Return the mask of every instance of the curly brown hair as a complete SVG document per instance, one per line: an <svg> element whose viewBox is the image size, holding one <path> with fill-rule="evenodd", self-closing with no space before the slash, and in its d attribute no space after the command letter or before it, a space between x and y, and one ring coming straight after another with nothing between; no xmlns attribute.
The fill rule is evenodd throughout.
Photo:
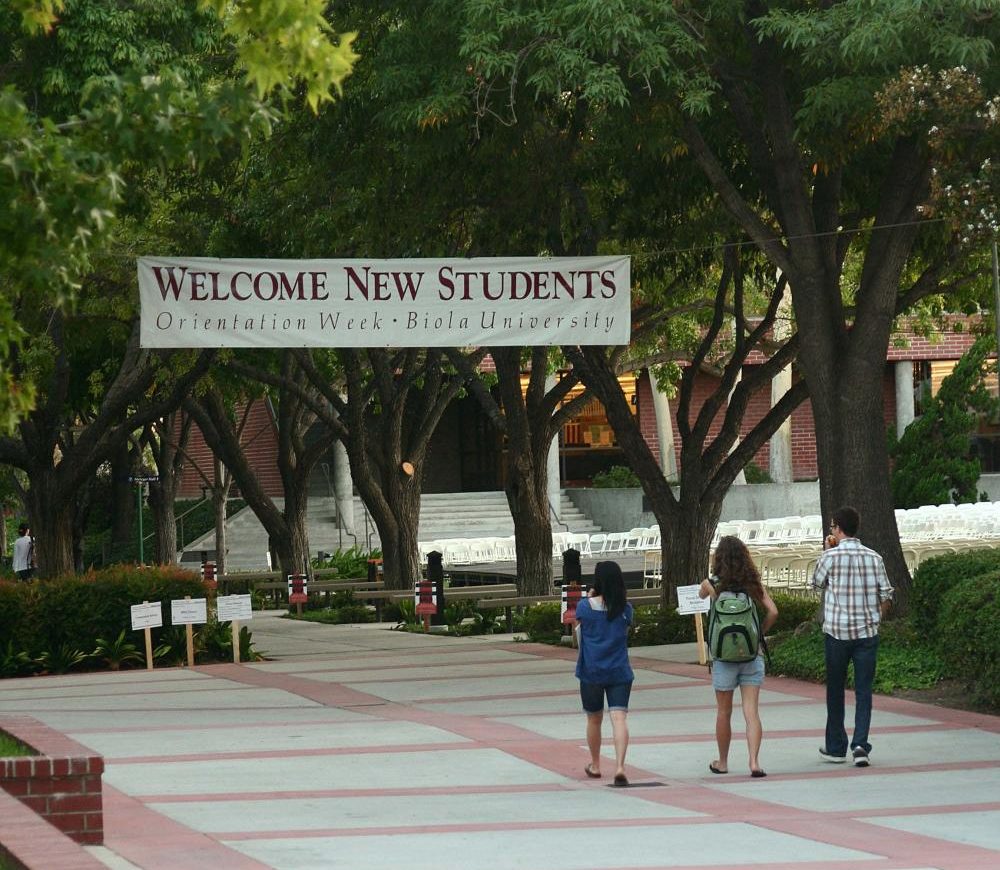
<svg viewBox="0 0 1000 870"><path fill-rule="evenodd" d="M718 580L717 591L744 592L757 603L763 601L764 591L760 575L745 544L737 536L723 536L717 545L712 563L712 573Z"/></svg>

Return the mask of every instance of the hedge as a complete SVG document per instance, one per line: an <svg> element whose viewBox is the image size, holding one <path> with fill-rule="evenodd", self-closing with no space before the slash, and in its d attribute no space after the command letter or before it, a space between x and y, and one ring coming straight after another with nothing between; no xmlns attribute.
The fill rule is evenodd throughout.
<svg viewBox="0 0 1000 870"><path fill-rule="evenodd" d="M142 632L131 632L130 606L145 601L162 601L164 628L153 630L154 645L159 642L160 635L169 631L171 623L170 601L174 599L207 597L211 595L199 575L173 566L141 567L119 565L79 575L68 575L27 583L0 581L0 637L3 647L26 653L32 658L64 647L87 652L93 651L97 638L116 638L123 629L133 639L142 638Z"/></svg>
<svg viewBox="0 0 1000 870"><path fill-rule="evenodd" d="M995 707L1000 706L1000 570L978 576L960 580L942 597L937 623L937 647L952 673L968 686L975 701Z"/></svg>
<svg viewBox="0 0 1000 870"><path fill-rule="evenodd" d="M965 580L1000 571L1000 549L981 549L932 557L921 563L914 574L910 599L910 609L917 631L932 638L938 634L937 622L943 600L951 588Z"/></svg>

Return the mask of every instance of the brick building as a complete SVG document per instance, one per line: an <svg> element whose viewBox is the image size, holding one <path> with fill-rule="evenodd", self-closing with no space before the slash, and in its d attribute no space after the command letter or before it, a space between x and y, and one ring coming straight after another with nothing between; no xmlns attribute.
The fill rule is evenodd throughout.
<svg viewBox="0 0 1000 870"><path fill-rule="evenodd" d="M433 438L424 475L425 492L500 490L504 483L504 446L473 396L455 400L445 413ZM934 390L976 338L969 333L967 319L955 317L952 327L925 337L912 333L904 322L901 331L893 336L883 374L884 415L886 424L903 428L919 411L919 397L926 385ZM587 485L596 473L626 462L600 404L595 400L561 431L559 447L560 482L562 486ZM276 461L277 437L274 413L266 399L252 404L242 436L266 493L274 497L283 495ZM790 445L790 480L810 480L818 477L814 423L808 399L791 416L788 438ZM660 457L660 442L655 387L647 370L619 378L653 454ZM985 421L976 441L987 472L1000 465L996 428ZM742 430L748 432L766 413L771 403L771 391L765 387L751 397ZM335 461L333 454L316 468L310 494L331 495L331 467ZM690 414L695 415L717 382L710 374L698 373ZM188 453L211 478L211 452L196 430ZM198 497L204 480L193 470L184 474L181 496ZM766 444L755 456L754 464L765 472L771 469L771 444ZM675 422L676 404L669 402L675 462L679 461L680 441ZM716 435L723 416L719 413L709 436ZM751 357L745 370L762 360Z"/></svg>

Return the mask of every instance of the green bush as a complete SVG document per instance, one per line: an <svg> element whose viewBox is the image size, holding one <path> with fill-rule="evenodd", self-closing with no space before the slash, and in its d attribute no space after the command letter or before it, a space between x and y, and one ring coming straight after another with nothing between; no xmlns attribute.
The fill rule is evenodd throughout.
<svg viewBox="0 0 1000 870"><path fill-rule="evenodd" d="M85 663L74 654L83 652L91 668L110 657L102 652L95 658L91 651L104 648L112 638L142 647L144 643L143 633L131 631L131 605L149 601L161 601L164 627L151 630L154 647L168 646L174 660L183 660L181 653L183 628L172 631L170 602L175 599L213 597L198 575L175 566L142 567L118 565L103 570L36 581L30 584L0 581L0 636L7 641L0 655L0 673L11 676L32 671L23 655L50 672L78 667ZM200 644L202 632L212 632L208 627L194 627Z"/></svg>
<svg viewBox="0 0 1000 870"><path fill-rule="evenodd" d="M744 468L745 479L748 484L756 484L773 483L773 480L769 472L759 467L753 462L749 462Z"/></svg>
<svg viewBox="0 0 1000 870"><path fill-rule="evenodd" d="M948 673L945 663L933 647L923 641L910 620L897 620L882 624L874 689L878 693L891 693L898 690L931 688ZM826 677L824 649L824 635L817 623L800 633L787 633L774 639L770 647L772 673L815 682L824 682ZM853 668L849 668L848 685L853 687Z"/></svg>
<svg viewBox="0 0 1000 870"><path fill-rule="evenodd" d="M629 467L616 465L606 471L595 474L592 479L593 488L634 488L640 486L640 482L636 474Z"/></svg>
<svg viewBox="0 0 1000 870"><path fill-rule="evenodd" d="M965 579L954 585L943 599L938 620L938 648L951 672L969 687L975 700L995 707L1000 706L1000 570L980 577Z"/></svg>
<svg viewBox="0 0 1000 870"><path fill-rule="evenodd" d="M674 608L664 608L658 605L648 605L635 608L633 630L629 635L629 646L647 646L678 643L694 642L696 638L694 621L691 615L679 615Z"/></svg>
<svg viewBox="0 0 1000 870"><path fill-rule="evenodd" d="M321 560L313 559L313 567L318 570L334 568L337 572L336 578L367 579L367 564L369 559L381 558L381 551L376 549L370 552L364 551L353 546L346 550L338 550L331 554L329 558Z"/></svg>
<svg viewBox="0 0 1000 870"><path fill-rule="evenodd" d="M953 587L963 581L1000 570L1000 550L980 549L932 557L922 562L914 573L910 601L910 609L916 629L935 642L939 633L938 617L943 601Z"/></svg>
<svg viewBox="0 0 1000 870"><path fill-rule="evenodd" d="M556 602L540 604L526 608L523 615L523 629L530 641L546 643L559 643L563 632L563 628L560 619L561 606Z"/></svg>
<svg viewBox="0 0 1000 870"><path fill-rule="evenodd" d="M778 610L778 620L770 631L772 635L794 630L804 623L817 622L819 617L820 603L818 598L798 596L780 592L770 594Z"/></svg>

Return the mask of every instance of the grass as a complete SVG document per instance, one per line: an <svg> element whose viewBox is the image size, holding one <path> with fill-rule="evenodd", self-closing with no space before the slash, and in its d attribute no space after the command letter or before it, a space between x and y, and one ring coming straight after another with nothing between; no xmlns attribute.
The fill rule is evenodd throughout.
<svg viewBox="0 0 1000 870"><path fill-rule="evenodd" d="M9 735L6 732L0 731L0 757L11 757L33 755L37 754L34 750Z"/></svg>

